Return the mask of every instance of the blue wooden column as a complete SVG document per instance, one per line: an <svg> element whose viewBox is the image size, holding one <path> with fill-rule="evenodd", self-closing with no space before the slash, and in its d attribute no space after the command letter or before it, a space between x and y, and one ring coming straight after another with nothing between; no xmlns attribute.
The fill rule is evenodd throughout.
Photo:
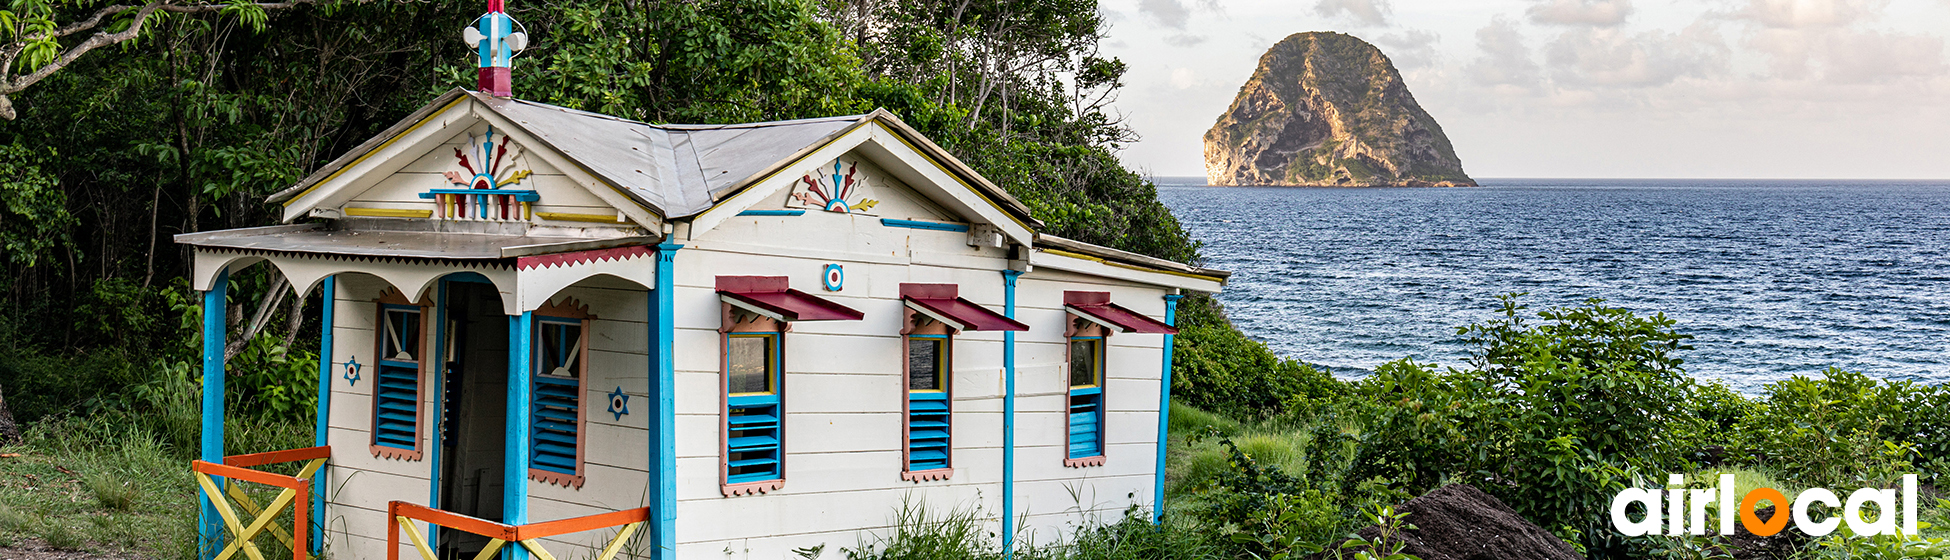
<svg viewBox="0 0 1950 560"><path fill-rule="evenodd" d="M329 445L329 425L333 379L331 372L334 354L335 296L335 276L327 276L322 282L321 339L319 353L318 391L314 443L315 447ZM322 529L325 518L325 489L330 460L327 464L315 473L312 480L312 508L310 534L310 553L315 554L322 553L324 546Z"/></svg>
<svg viewBox="0 0 1950 560"><path fill-rule="evenodd" d="M1001 527L1004 559L1013 559L1013 547L1016 530L1014 526L1014 500L1015 404L1016 382L1015 355L1015 331L1004 331L1004 361L1005 384L1004 391L1003 478ZM1016 294L1017 280L1024 272L1005 269L1002 273L1004 279L1005 297L1004 315L1014 320L1016 313Z"/></svg>
<svg viewBox="0 0 1950 560"><path fill-rule="evenodd" d="M228 269L219 273L210 290L203 293L203 370L200 457L202 461L221 464L224 460L225 378L226 305L227 301ZM212 558L221 547L217 544L223 533L222 521L215 511L211 496L199 488L201 510L199 524L199 549L201 558ZM228 481L217 481L221 489Z"/></svg>
<svg viewBox="0 0 1950 560"><path fill-rule="evenodd" d="M1158 414L1158 427L1156 461L1154 473L1154 505L1153 518L1154 524L1161 524L1165 506L1164 495L1169 422L1169 413L1173 368L1173 351L1174 335L1166 334L1163 341L1163 354L1161 370L1161 381ZM1177 305L1182 295L1172 294L1163 296L1166 303L1165 323L1175 326Z"/></svg>
<svg viewBox="0 0 1950 560"><path fill-rule="evenodd" d="M528 522L528 468L531 451L530 434L532 393L531 360L533 312L524 312L518 316L510 316L509 366L504 471L503 524L520 525ZM525 560L529 554L525 548L518 546L505 547L508 560Z"/></svg>
<svg viewBox="0 0 1950 560"><path fill-rule="evenodd" d="M649 416L650 476L651 539L653 560L671 560L675 558L676 485L674 367L674 254L684 246L666 241L656 246L656 285L651 294L653 303L649 312L651 347L655 357L649 377L652 409Z"/></svg>

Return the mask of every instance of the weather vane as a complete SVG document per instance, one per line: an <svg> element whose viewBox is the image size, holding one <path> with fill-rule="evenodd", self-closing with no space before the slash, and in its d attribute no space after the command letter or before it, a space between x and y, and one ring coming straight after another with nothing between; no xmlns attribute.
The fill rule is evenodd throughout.
<svg viewBox="0 0 1950 560"><path fill-rule="evenodd" d="M503 0L489 0L489 12L476 20L473 26L466 28L463 33L464 42L477 50L479 69L477 90L496 97L512 97L511 86L511 59L527 46L528 38L525 32L515 30L521 25L505 12Z"/></svg>

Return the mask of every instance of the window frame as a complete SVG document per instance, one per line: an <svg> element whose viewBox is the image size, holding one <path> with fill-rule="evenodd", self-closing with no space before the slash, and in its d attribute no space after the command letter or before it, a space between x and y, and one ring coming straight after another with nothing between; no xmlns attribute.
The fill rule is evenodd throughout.
<svg viewBox="0 0 1950 560"><path fill-rule="evenodd" d="M902 404L901 431L901 480L914 482L952 479L954 472L954 442L953 431L955 426L953 376L954 338L960 332L912 308L904 309L904 325L900 333L902 337L900 395ZM913 423L915 393L938 393L946 408L943 414L948 434L943 447L945 456L941 467L915 470L912 456L914 452ZM912 350L915 339L937 341L939 345L935 361L937 390L912 390Z"/></svg>
<svg viewBox="0 0 1950 560"><path fill-rule="evenodd" d="M1115 331L1073 313L1068 313L1064 340L1065 356L1062 381L1066 388L1063 404L1064 466L1074 468L1101 466L1105 464L1108 455L1107 428L1108 358L1111 336ZM1070 447L1070 434L1075 425L1071 407L1078 396L1095 396L1097 454L1085 456L1073 456ZM1075 345L1077 341L1093 341L1093 385L1074 385Z"/></svg>
<svg viewBox="0 0 1950 560"><path fill-rule="evenodd" d="M368 435L370 452L377 458L417 461L424 460L425 446L428 378L426 374L428 361L427 351L430 344L427 318L432 316L430 306L409 301L397 288L389 288L375 300L374 353ZM393 367L411 367L414 375L413 420L413 447L405 448L379 442L383 377L388 366ZM394 360L386 353L388 345L389 314L395 312L416 314L412 363Z"/></svg>
<svg viewBox="0 0 1950 560"><path fill-rule="evenodd" d="M790 323L763 316L740 309L728 303L721 303L721 317L719 354L720 362L718 393L720 400L718 425L720 438L719 443L718 480L722 494L727 497L761 494L782 489L786 479L787 460L785 395L787 390L786 351L786 333L790 331ZM777 447L775 455L777 477L772 479L731 482L731 424L734 399L770 394L773 398ZM769 338L768 351L771 361L768 371L770 392L734 394L730 392L730 341L734 338L754 338Z"/></svg>
<svg viewBox="0 0 1950 560"><path fill-rule="evenodd" d="M590 359L590 342L593 338L593 321L598 317L588 312L588 307L572 298L561 298L560 303L549 301L533 312L530 343L530 389L528 479L580 490L586 478L589 407ZM575 350L575 402L576 408L574 473L566 473L537 466L539 430L539 390L545 379L558 380L563 378L542 372L544 325L551 323L561 325L577 325L581 331Z"/></svg>

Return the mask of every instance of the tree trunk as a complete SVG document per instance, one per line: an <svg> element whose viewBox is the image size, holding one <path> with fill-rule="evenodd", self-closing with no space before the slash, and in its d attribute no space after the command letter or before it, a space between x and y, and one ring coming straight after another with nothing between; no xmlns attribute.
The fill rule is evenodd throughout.
<svg viewBox="0 0 1950 560"><path fill-rule="evenodd" d="M21 439L21 434L4 400L4 389L0 387L0 446L19 443Z"/></svg>

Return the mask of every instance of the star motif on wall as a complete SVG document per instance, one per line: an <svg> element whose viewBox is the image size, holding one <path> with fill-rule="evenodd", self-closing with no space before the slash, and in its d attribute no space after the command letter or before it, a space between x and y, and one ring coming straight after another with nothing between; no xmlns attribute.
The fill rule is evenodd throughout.
<svg viewBox="0 0 1950 560"><path fill-rule="evenodd" d="M609 403L608 412L613 414L615 420L619 420L623 416L629 414L628 405L629 395L624 393L619 385L613 392L609 394Z"/></svg>
<svg viewBox="0 0 1950 560"><path fill-rule="evenodd" d="M350 358L345 364L345 372L344 377L351 386L356 386L357 381L361 379L360 372L361 366L356 360L356 356Z"/></svg>

